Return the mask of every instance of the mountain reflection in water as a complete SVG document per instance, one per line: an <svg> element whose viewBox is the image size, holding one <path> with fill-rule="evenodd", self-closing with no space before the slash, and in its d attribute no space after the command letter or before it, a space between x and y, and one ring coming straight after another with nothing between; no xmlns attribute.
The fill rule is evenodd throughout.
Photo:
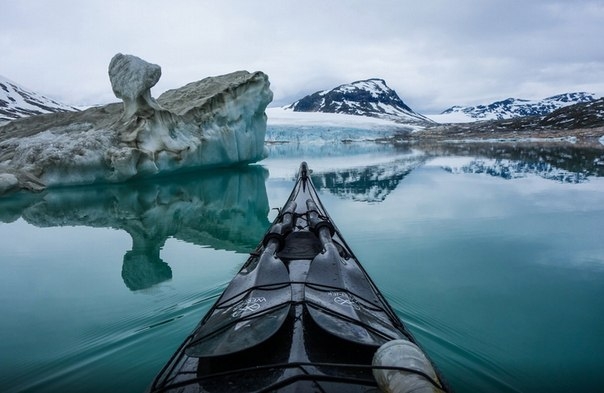
<svg viewBox="0 0 604 393"><path fill-rule="evenodd" d="M404 178L416 168L425 163L427 156L423 155L411 155L407 158L400 158L390 162L356 168L313 173L311 177L318 190L327 189L340 197L362 202L383 202L386 198L398 185Z"/></svg>
<svg viewBox="0 0 604 393"><path fill-rule="evenodd" d="M604 177L604 148L582 147L575 147L571 145L543 144L534 144L469 143L465 144L449 144L432 148L430 153L440 156L452 156L475 157L472 161L460 167L447 166L442 168L452 173L482 173L506 179L520 178L532 174L546 179L564 183L582 183L588 181L589 177Z"/></svg>
<svg viewBox="0 0 604 393"><path fill-rule="evenodd" d="M21 217L27 222L38 227L71 226L84 226L125 230L132 238L132 249L126 252L123 258L122 275L125 284L131 290L141 290L172 278L172 269L161 259L160 252L169 237L199 245L245 253L255 248L269 224L267 216L269 207L265 184L268 172L260 166L248 166L239 168L187 174L151 181L141 181L118 185L101 185L85 187L49 189L39 194L24 194L0 200L0 221L11 222Z"/></svg>
<svg viewBox="0 0 604 393"><path fill-rule="evenodd" d="M407 176L415 169L423 165L431 159L447 157L466 158L462 160L453 160L453 164L442 164L442 169L453 174L484 174L510 180L533 175L548 180L564 183L581 183L589 181L589 177L604 177L604 145L602 149L554 145L525 144L521 146L498 143L469 143L467 144L447 144L428 146L412 146L405 145L385 152L384 156L392 155L391 159L382 159L377 163L369 162L352 167L354 160L347 160L345 167L321 168L313 172L312 177L317 189L325 189L342 198L362 202L382 202L399 184ZM379 145L380 150L385 148Z"/></svg>

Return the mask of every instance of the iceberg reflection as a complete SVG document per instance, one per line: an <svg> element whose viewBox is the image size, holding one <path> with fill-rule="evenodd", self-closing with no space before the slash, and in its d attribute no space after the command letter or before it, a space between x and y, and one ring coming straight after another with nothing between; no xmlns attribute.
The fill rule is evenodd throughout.
<svg viewBox="0 0 604 393"><path fill-rule="evenodd" d="M127 287L132 290L144 289L172 278L171 267L161 259L160 253L167 239L172 237L187 242L218 249L246 253L255 248L269 224L268 218L269 206L265 184L268 172L260 166L247 166L233 169L218 169L214 171L186 174L159 179L122 184L50 189L38 194L19 194L0 200L0 222L10 222L22 217L29 224L40 227L69 226L83 226L119 229L128 232L132 239L132 249L126 252L123 259L122 276Z"/></svg>

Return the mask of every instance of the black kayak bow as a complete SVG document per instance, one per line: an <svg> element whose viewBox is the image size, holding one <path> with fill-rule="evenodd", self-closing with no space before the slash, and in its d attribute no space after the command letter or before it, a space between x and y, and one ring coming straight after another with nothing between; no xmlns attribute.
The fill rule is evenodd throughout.
<svg viewBox="0 0 604 393"><path fill-rule="evenodd" d="M167 392L179 393L242 392L375 392L378 387L386 391L409 392L445 392L447 388L411 334L392 309L355 256L321 202L306 163L302 163L292 192L260 243L200 323L158 374L149 389L152 393Z"/></svg>
<svg viewBox="0 0 604 393"><path fill-rule="evenodd" d="M363 272L352 260L342 257L332 238L335 230L329 221L319 218L317 205L309 199L307 203L310 226L317 234L324 249L311 262L306 281L305 298L310 314L315 322L324 329L335 336L361 344L379 346L390 340L402 338L399 326L393 326L391 317L385 312L373 286L366 278Z"/></svg>

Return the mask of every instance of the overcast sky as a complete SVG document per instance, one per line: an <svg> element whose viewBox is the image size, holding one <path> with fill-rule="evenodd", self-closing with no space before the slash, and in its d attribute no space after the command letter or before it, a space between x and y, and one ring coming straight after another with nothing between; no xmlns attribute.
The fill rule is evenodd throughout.
<svg viewBox="0 0 604 393"><path fill-rule="evenodd" d="M189 0L98 1L94 0L0 0L0 74L28 88L69 104L86 105L117 101L111 90L107 70L110 59L118 52L136 55L162 67L162 78L152 90L153 96L196 80L237 70L262 71L269 75L274 96L273 106L285 104L312 92L371 77L383 78L411 108L422 113L437 113L453 105L473 105L511 97L537 99L564 92L583 91L604 95L604 1L570 0L347 0L291 0Z"/></svg>

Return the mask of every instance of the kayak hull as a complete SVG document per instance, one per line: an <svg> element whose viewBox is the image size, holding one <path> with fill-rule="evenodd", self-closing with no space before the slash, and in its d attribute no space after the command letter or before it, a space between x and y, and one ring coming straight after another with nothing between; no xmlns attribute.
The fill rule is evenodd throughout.
<svg viewBox="0 0 604 393"><path fill-rule="evenodd" d="M372 360L379 347L394 340L416 341L388 304L359 262L322 205L306 164L302 163L293 191L263 239L218 300L157 376L150 387L149 392L376 392L377 387ZM441 377L429 381L436 391L446 391Z"/></svg>

